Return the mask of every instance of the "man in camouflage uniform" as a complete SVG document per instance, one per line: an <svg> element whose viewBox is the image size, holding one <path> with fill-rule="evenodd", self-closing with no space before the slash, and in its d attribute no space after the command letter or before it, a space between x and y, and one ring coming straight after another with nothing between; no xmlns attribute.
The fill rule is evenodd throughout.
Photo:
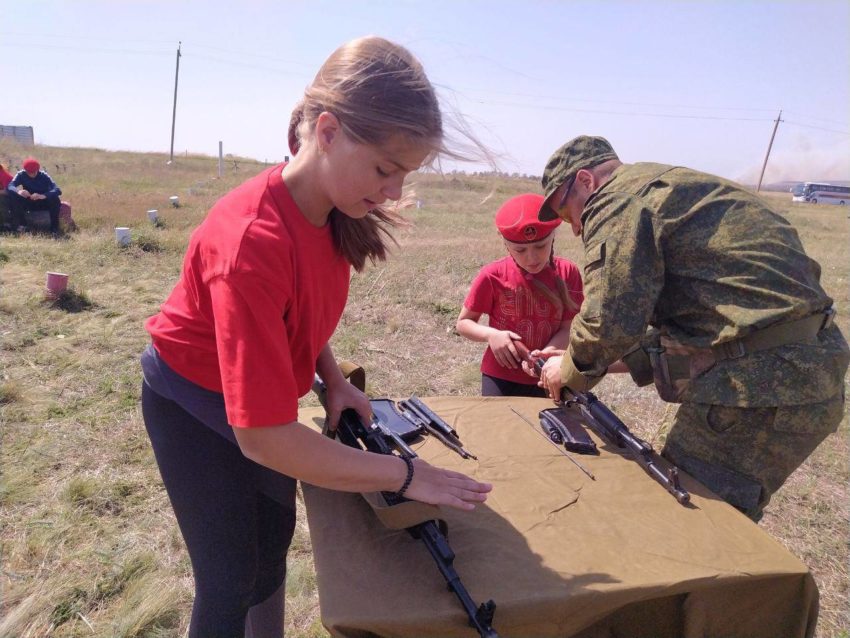
<svg viewBox="0 0 850 638"><path fill-rule="evenodd" d="M654 380L663 399L681 403L662 454L757 522L771 496L827 435L836 430L843 414L844 375L850 358L846 341L833 323L832 301L819 284L820 266L805 254L796 231L761 198L733 182L685 168L651 163L622 164L604 138L581 136L559 148L548 162L542 179L546 200L538 215L542 221L561 216L585 244L584 304L572 324L570 344L563 357L552 357L545 364L541 383L556 397L562 385L585 392L601 380L610 364L622 358L640 386Z"/></svg>

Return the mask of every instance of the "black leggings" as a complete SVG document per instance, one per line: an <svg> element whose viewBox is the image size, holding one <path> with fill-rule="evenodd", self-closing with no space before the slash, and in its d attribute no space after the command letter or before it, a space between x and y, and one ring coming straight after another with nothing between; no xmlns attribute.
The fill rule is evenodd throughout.
<svg viewBox="0 0 850 638"><path fill-rule="evenodd" d="M143 382L142 397L143 416L161 474L191 559L196 589L189 634L190 638L244 638L247 610L269 598L285 582L286 556L295 527L295 480L248 460L236 445L205 425L175 402L160 395Z"/></svg>
<svg viewBox="0 0 850 638"><path fill-rule="evenodd" d="M544 398L548 396L545 390L535 384L523 384L506 380L491 376L482 373L481 392L482 396L516 396L537 397Z"/></svg>
<svg viewBox="0 0 850 638"><path fill-rule="evenodd" d="M58 223L61 202L59 196L51 197L41 200L34 200L20 196L16 193L10 193L9 203L11 216L14 226L26 226L26 213L34 211L47 210L49 213L51 232L58 232L59 228Z"/></svg>

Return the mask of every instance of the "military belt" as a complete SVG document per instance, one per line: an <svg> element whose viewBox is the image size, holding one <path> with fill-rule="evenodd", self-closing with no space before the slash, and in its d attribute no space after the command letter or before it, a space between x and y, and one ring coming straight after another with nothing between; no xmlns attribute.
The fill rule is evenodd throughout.
<svg viewBox="0 0 850 638"><path fill-rule="evenodd" d="M743 338L718 344L710 348L716 361L720 361L740 358L748 354L791 344L802 342L815 337L819 332L831 326L834 320L835 308L830 308L824 311L797 320L776 324L757 330Z"/></svg>

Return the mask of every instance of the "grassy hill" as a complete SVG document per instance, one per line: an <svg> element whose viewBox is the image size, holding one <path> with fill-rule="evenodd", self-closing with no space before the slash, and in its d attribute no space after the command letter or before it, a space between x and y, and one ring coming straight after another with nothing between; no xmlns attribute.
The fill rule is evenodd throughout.
<svg viewBox="0 0 850 638"><path fill-rule="evenodd" d="M217 178L217 159L199 156L180 157L169 167L165 155L38 147L33 152L61 186L81 230L58 242L40 235L0 236L0 421L3 429L0 543L2 547L0 638L33 636L176 637L185 633L192 594L191 569L147 441L138 405L141 378L137 358L148 341L142 322L156 311L176 281L189 234L220 195L264 167L241 158L227 163L224 177ZM390 261L353 276L350 301L332 344L338 356L363 363L369 374L369 392L381 396L478 394L480 347L451 332L469 283L481 265L504 254L491 222L496 208L507 197L540 187L523 179L418 176L415 187L423 207L407 211L413 225L398 234L399 245ZM829 438L774 498L762 526L811 567L821 590L820 638L848 637L848 429L846 418L838 434ZM847 218L837 207L792 205L787 194L766 197L796 225L809 252L822 263L825 288L836 298L841 328L849 334ZM306 516L301 513L289 561L287 619L289 636L322 636ZM637 389L619 374L605 380L598 392L643 437L660 445L674 410L647 389ZM72 291L59 305L44 300L45 271L68 272ZM558 253L581 263L581 245L564 230L556 242ZM113 226L131 226L134 241L124 249L114 244ZM29 152L0 142L0 160L19 159ZM157 228L147 222L145 211L158 207L164 224ZM181 208L170 208L168 197L180 195Z"/></svg>

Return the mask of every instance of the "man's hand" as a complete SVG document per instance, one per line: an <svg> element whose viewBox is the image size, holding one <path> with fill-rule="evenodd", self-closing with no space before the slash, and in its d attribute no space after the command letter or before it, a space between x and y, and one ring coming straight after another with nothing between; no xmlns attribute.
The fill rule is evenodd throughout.
<svg viewBox="0 0 850 638"><path fill-rule="evenodd" d="M32 193L34 194L30 194L30 199L33 201L38 201L43 200L47 198L45 195L37 193Z"/></svg>
<svg viewBox="0 0 850 638"><path fill-rule="evenodd" d="M561 356L567 351L551 346L544 347L546 348L533 350L529 352L528 359L522 362L522 370L533 377L538 378L539 376L538 372L534 369L532 363L540 359L547 359L554 356Z"/></svg>
<svg viewBox="0 0 850 638"><path fill-rule="evenodd" d="M19 195L25 198L31 198L31 194L22 186L19 186L17 190L18 195Z"/></svg>
<svg viewBox="0 0 850 638"><path fill-rule="evenodd" d="M513 342L522 338L519 335L511 331L505 330L501 331L495 330L489 335L487 340L489 348L492 350L497 361L503 367L515 369L519 367L521 359Z"/></svg>
<svg viewBox="0 0 850 638"><path fill-rule="evenodd" d="M554 400L560 400L560 393L562 385L561 380L561 366L563 355L550 356L546 361L543 367L538 385L546 390L549 396Z"/></svg>

